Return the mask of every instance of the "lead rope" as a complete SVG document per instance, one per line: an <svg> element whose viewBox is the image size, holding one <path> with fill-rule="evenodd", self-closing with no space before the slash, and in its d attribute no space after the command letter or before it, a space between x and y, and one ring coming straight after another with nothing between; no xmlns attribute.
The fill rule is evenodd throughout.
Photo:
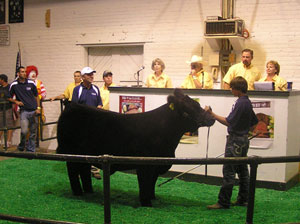
<svg viewBox="0 0 300 224"><path fill-rule="evenodd" d="M193 170L198 168L199 167L203 165L204 164L199 164L201 165L198 165L190 169L175 176L170 178L167 180L157 185L159 186L159 187L173 180L174 179L179 177L187 173L188 173ZM210 127L208 127L207 140L206 157L207 160L208 156L209 141ZM207 163L205 166L205 176L207 176ZM221 156L225 154L223 153L219 155L215 158L217 158Z"/></svg>
<svg viewBox="0 0 300 224"><path fill-rule="evenodd" d="M208 159L208 155L209 143L210 127L208 127L207 139L206 154L206 159ZM205 177L207 177L207 170L208 164L205 164Z"/></svg>
<svg viewBox="0 0 300 224"><path fill-rule="evenodd" d="M179 177L203 165L204 164L199 164L201 165L198 165L190 169L175 176L170 178L167 180L157 185L159 186L159 187L173 180L174 179ZM208 127L207 141L206 158L208 158L208 153L209 139L210 127ZM249 141L254 138L258 136L258 135L262 133L261 132L257 132L256 134L248 138ZM205 164L205 176L207 176L207 164ZM217 156L214 158L218 158L224 155L226 153L222 153Z"/></svg>

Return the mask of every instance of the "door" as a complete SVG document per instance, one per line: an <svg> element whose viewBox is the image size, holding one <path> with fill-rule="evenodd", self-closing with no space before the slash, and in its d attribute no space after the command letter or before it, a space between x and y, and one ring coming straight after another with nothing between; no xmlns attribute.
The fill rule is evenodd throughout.
<svg viewBox="0 0 300 224"><path fill-rule="evenodd" d="M113 82L118 85L124 86L128 86L137 85L137 79L142 80L142 76L143 72L140 72L140 77L137 77L137 72L143 65L143 45L137 46L106 46L92 47L88 49L88 65L96 71L95 81L97 85L101 86L103 82L102 81L102 77L103 71L107 70L111 70L113 74Z"/></svg>

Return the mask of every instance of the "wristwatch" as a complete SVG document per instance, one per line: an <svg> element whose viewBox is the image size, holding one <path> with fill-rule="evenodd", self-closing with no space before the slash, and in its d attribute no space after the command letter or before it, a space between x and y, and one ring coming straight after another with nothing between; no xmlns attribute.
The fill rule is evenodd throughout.
<svg viewBox="0 0 300 224"><path fill-rule="evenodd" d="M37 107L38 110L42 109L40 108L42 107Z"/></svg>
<svg viewBox="0 0 300 224"><path fill-rule="evenodd" d="M197 80L197 76L193 76L191 77L195 80Z"/></svg>

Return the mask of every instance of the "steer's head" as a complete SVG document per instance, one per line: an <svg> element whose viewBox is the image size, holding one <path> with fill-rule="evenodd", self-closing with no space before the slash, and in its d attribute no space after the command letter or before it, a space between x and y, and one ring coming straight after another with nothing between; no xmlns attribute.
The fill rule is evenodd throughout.
<svg viewBox="0 0 300 224"><path fill-rule="evenodd" d="M168 96L168 104L170 109L176 111L179 115L183 122L185 122L191 130L188 131L194 131L203 126L211 126L214 124L215 120L211 115L202 108L198 102L192 99L188 96L183 94L183 92L179 89L175 89L174 94L175 95L172 95Z"/></svg>

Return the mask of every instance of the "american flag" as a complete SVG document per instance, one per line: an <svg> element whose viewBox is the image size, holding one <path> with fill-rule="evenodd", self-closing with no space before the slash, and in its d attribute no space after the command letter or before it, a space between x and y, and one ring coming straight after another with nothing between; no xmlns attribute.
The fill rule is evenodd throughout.
<svg viewBox="0 0 300 224"><path fill-rule="evenodd" d="M18 51L16 61L16 67L15 74L15 78L17 78L17 76L18 70L21 65L21 56L20 51Z"/></svg>

